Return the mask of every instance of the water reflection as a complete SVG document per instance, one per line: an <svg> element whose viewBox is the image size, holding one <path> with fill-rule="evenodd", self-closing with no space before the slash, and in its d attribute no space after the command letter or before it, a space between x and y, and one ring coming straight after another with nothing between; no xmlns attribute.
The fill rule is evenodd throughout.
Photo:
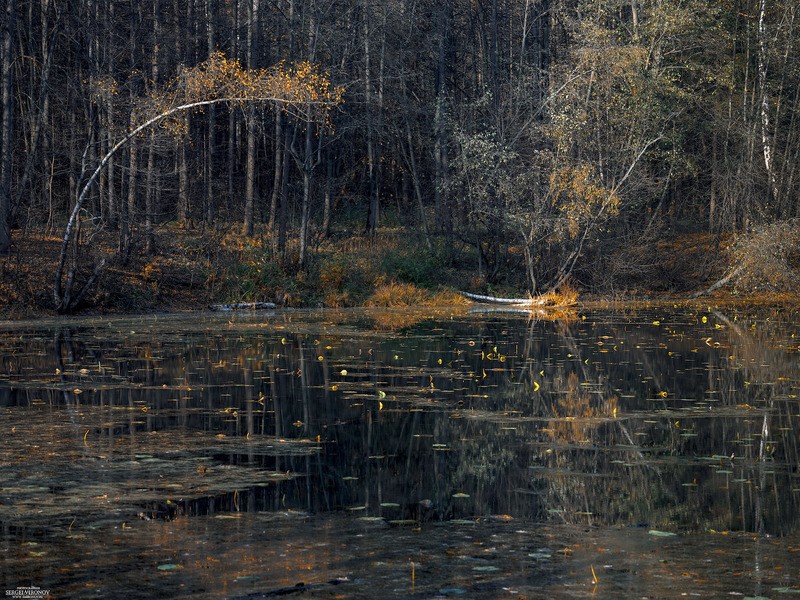
<svg viewBox="0 0 800 600"><path fill-rule="evenodd" d="M800 533L798 325L795 312L752 313L661 309L629 314L587 313L580 319L553 322L505 314L439 314L425 319L409 313L323 312L228 317L206 316L78 322L68 326L9 326L0 335L0 417L5 431L0 449L0 518L9 541L34 532L73 532L106 525L133 528L141 521L166 521L296 511L307 515L341 513L347 518L399 527L480 521L490 515L558 526L635 526L658 532L746 532L784 536Z"/></svg>

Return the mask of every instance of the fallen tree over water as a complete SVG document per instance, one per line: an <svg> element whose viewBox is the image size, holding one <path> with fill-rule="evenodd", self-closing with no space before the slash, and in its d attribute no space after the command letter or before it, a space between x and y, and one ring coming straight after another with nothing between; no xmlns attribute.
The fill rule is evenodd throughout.
<svg viewBox="0 0 800 600"><path fill-rule="evenodd" d="M552 291L536 297L532 296L517 298L508 298L476 294L467 292L459 292L465 297L476 302L488 304L499 304L504 306L523 307L549 307L547 306L559 307L570 306L576 304L578 295L574 290L567 288L558 292Z"/></svg>

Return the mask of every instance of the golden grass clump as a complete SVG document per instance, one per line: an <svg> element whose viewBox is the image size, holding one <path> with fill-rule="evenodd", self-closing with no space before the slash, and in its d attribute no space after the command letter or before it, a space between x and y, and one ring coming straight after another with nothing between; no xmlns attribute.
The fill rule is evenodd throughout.
<svg viewBox="0 0 800 600"><path fill-rule="evenodd" d="M580 294L577 289L568 282L564 282L557 290L550 291L542 297L543 302L545 306L557 306L561 307L566 306L571 306L576 305Z"/></svg>
<svg viewBox="0 0 800 600"><path fill-rule="evenodd" d="M446 291L432 292L407 283L399 283L391 281L377 285L374 291L365 303L366 306L375 307L439 306L464 305L468 302L458 292Z"/></svg>

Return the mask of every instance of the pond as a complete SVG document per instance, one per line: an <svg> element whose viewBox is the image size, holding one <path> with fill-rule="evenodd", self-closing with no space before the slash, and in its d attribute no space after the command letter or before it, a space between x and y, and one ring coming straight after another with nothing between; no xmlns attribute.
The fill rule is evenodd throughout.
<svg viewBox="0 0 800 600"><path fill-rule="evenodd" d="M2 588L22 597L85 598L447 598L648 598L681 597L800 598L800 322L796 310L667 306L637 310L588 310L549 316L513 312L342 310L207 314L0 323L0 572Z"/></svg>

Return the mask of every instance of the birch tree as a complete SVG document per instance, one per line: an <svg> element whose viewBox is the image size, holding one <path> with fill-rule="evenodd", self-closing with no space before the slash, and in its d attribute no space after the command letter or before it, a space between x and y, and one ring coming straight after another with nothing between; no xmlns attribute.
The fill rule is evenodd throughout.
<svg viewBox="0 0 800 600"><path fill-rule="evenodd" d="M277 103L290 112L301 106L315 106L321 119L326 119L327 111L341 102L343 89L332 85L326 75L312 64L302 64L292 70L280 64L273 69L242 69L237 62L228 59L220 53L216 53L196 67L187 69L170 83L143 99L133 117L138 124L132 127L100 160L80 189L65 229L54 278L53 297L56 309L62 313L71 311L81 302L104 268L107 258L99 259L85 282L77 291L75 278L78 268L79 248L73 237L84 204L90 191L110 159L144 132L157 125L179 133L185 130L184 113L219 104L237 106ZM64 272L71 247L73 255L70 267Z"/></svg>

